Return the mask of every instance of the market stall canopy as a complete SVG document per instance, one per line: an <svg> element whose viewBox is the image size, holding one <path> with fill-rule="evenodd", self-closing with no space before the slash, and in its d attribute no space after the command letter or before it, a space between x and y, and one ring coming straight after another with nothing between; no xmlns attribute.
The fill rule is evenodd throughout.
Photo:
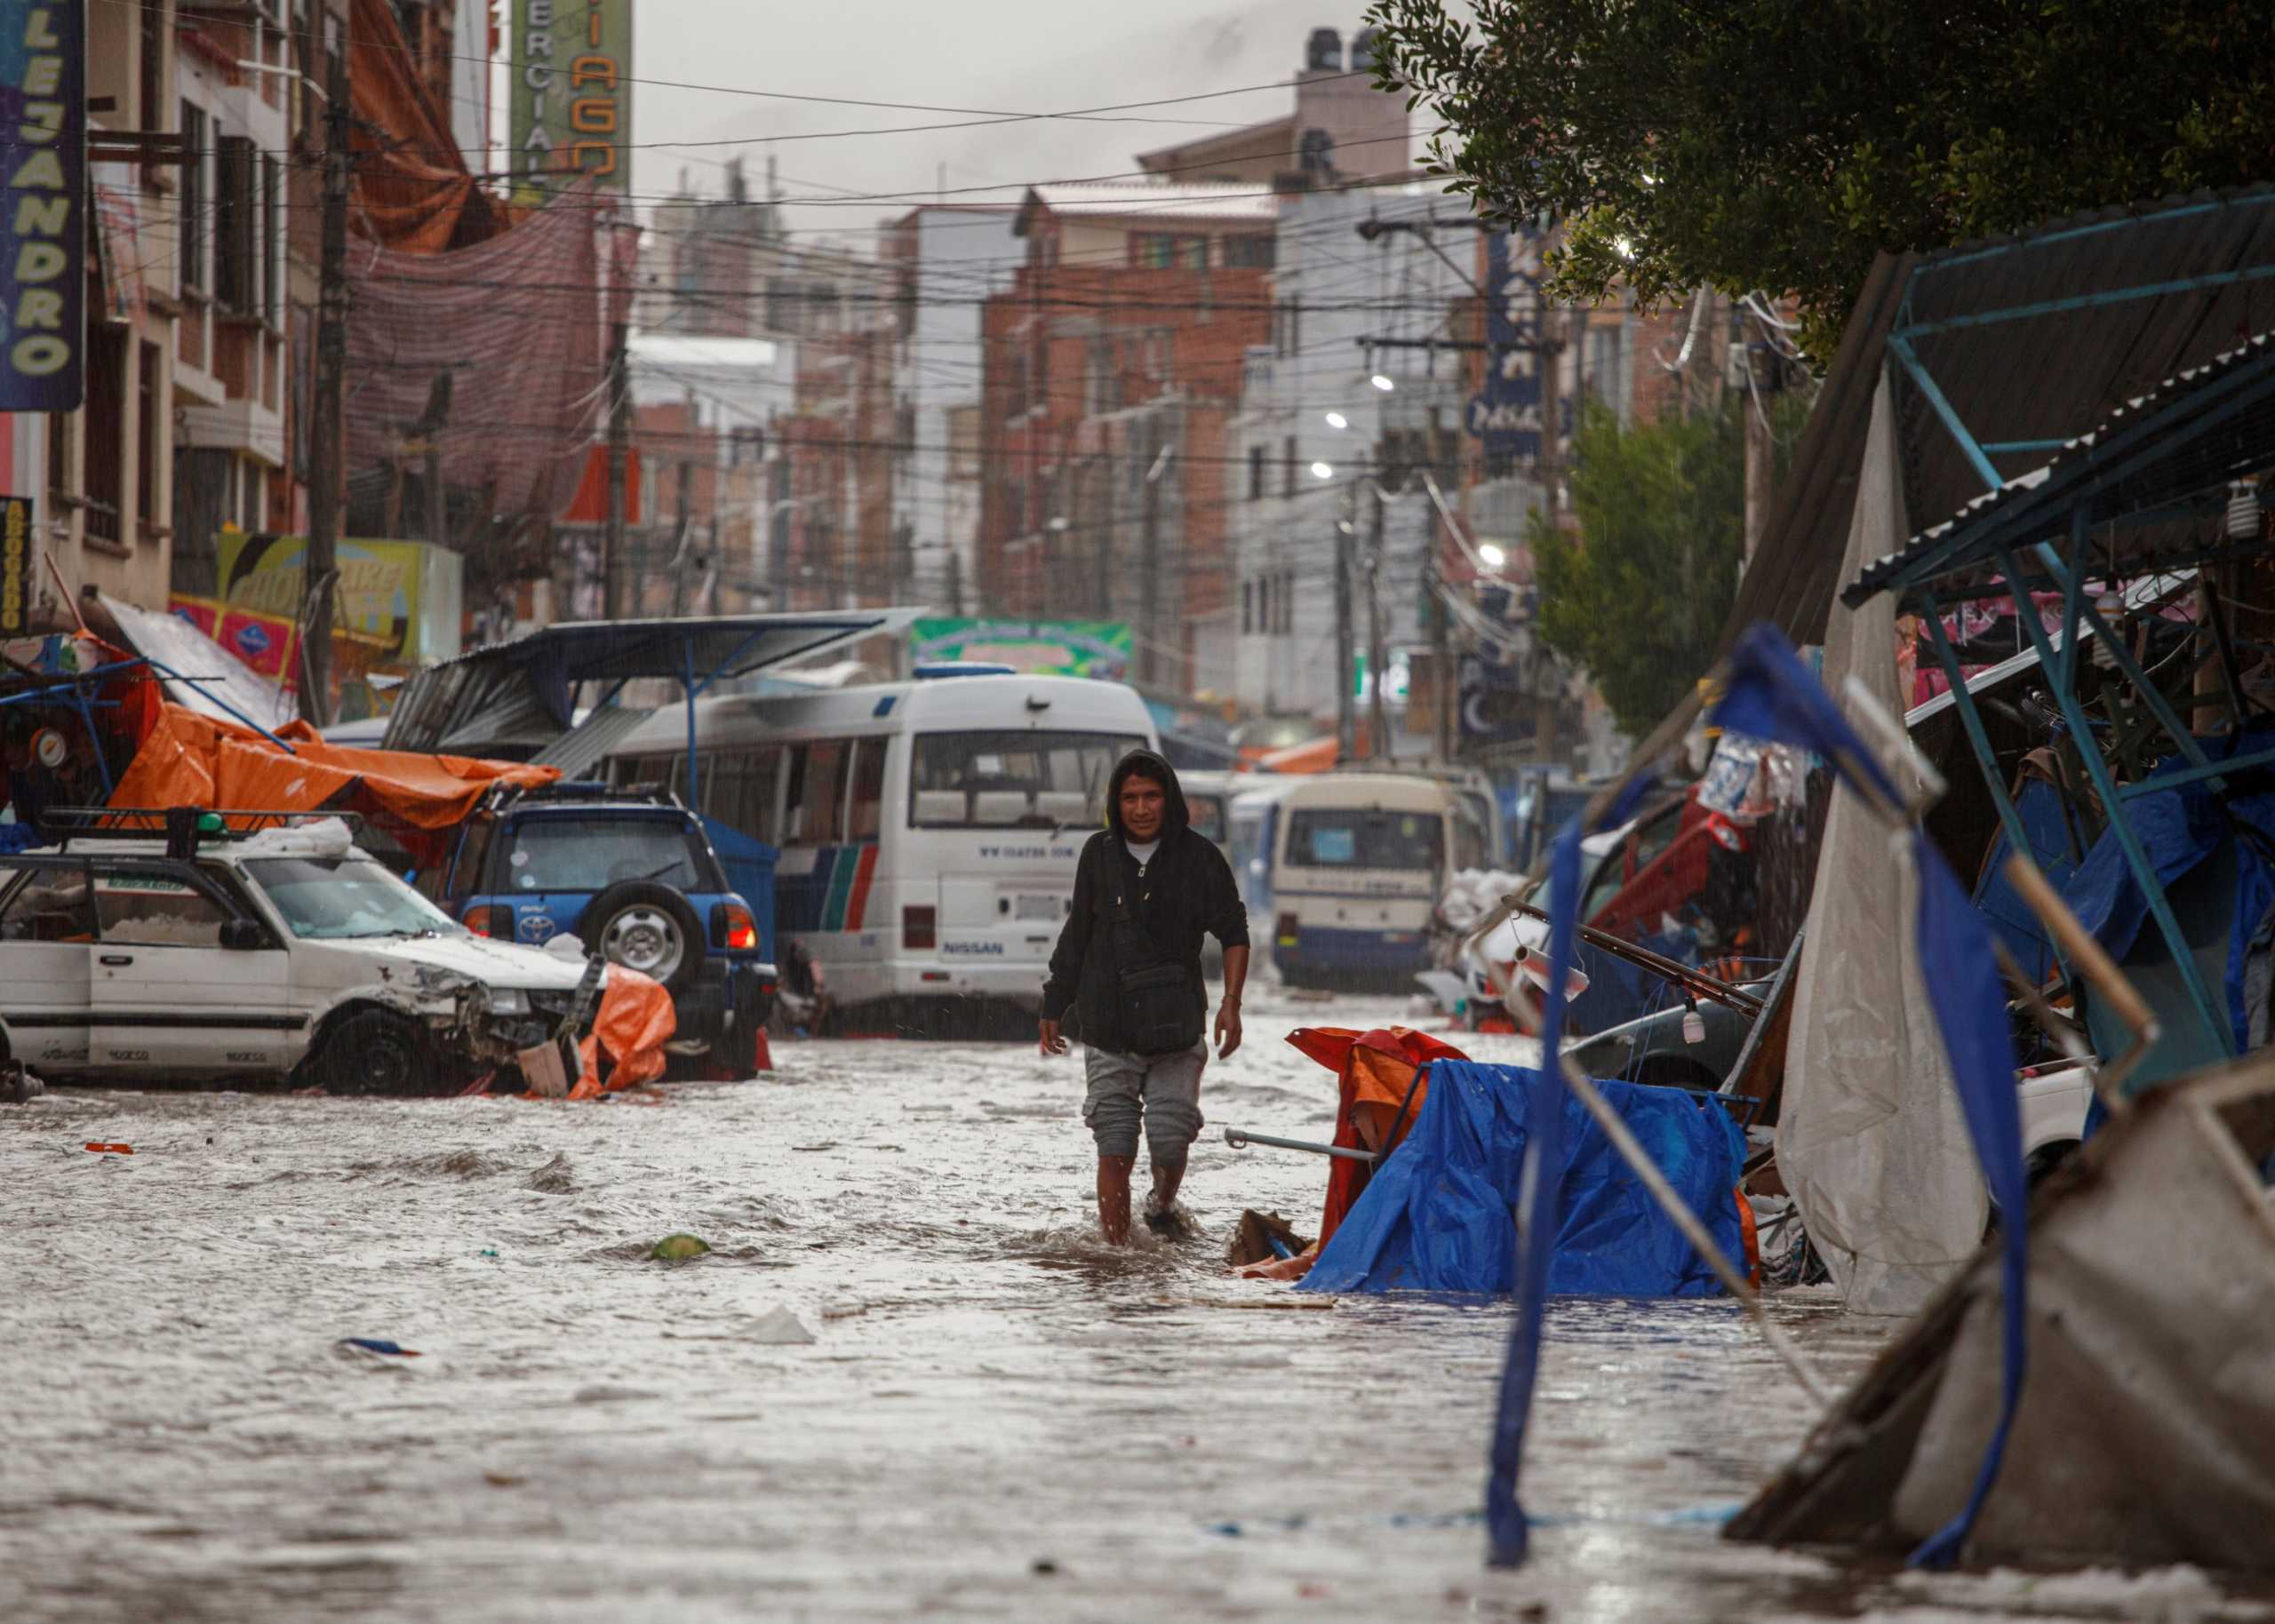
<svg viewBox="0 0 2275 1624"><path fill-rule="evenodd" d="M2223 523L2231 482L2275 464L2275 334L2263 333L2122 404L2088 432L2067 441L2053 459L1967 503L1954 517L1912 536L1904 547L1866 566L1841 594L1853 608L1881 592L1960 590L1997 578L2001 550L2021 553L2041 540L2066 540L2071 516L2091 505L2091 560L2114 578L2188 567L2234 548ZM2258 545L2255 512L2250 545Z"/></svg>
<svg viewBox="0 0 2275 1624"><path fill-rule="evenodd" d="M693 690L774 667L868 637L900 634L922 611L911 608L556 624L510 641L476 650L417 673L405 683L384 742L390 750L445 751L525 759L552 744L571 727L579 687L591 682L613 688L637 679L668 679Z"/></svg>
<svg viewBox="0 0 2275 1624"><path fill-rule="evenodd" d="M1821 641L1848 528L1873 394L1885 371L1896 387L1906 510L1918 523L1942 521L1976 498L2032 470L2126 402L2219 355L2265 324L2252 305L2258 285L2275 275L2275 185L2207 193L2065 217L2009 238L1975 241L1926 253L1883 255L1868 277L1724 632L1726 646L1753 620L1772 620L1798 642Z"/></svg>

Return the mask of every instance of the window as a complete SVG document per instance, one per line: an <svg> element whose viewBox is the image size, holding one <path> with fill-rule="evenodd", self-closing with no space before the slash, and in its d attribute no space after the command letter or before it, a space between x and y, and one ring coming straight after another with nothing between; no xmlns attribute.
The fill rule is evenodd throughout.
<svg viewBox="0 0 2275 1624"><path fill-rule="evenodd" d="M1275 262L1275 239L1261 233L1225 237L1222 241L1222 263L1225 267L1272 268Z"/></svg>
<svg viewBox="0 0 2275 1624"><path fill-rule="evenodd" d="M1145 741L1133 736L1019 730L924 734L914 736L912 752L910 824L913 828L1011 827L1060 829L1097 826L1104 819L1104 789L1115 760Z"/></svg>
<svg viewBox="0 0 2275 1624"><path fill-rule="evenodd" d="M1249 634L1255 630L1254 617L1255 580L1244 579L1242 583L1241 630L1243 634Z"/></svg>
<svg viewBox="0 0 2275 1624"><path fill-rule="evenodd" d="M164 72L165 35L171 31L164 25L164 7L150 4L140 9L140 26L139 96L138 107L141 130L156 131L164 128L163 100L167 80Z"/></svg>
<svg viewBox="0 0 2275 1624"><path fill-rule="evenodd" d="M1290 866L1362 868L1377 870L1433 871L1441 865L1444 835L1442 816L1433 813L1404 813L1363 808L1298 808L1290 817L1287 849Z"/></svg>
<svg viewBox="0 0 2275 1624"><path fill-rule="evenodd" d="M158 387L162 352L157 345L147 342L140 345L137 406L136 513L146 533L157 523L157 433L161 422Z"/></svg>
<svg viewBox="0 0 2275 1624"><path fill-rule="evenodd" d="M93 921L90 912L87 875L83 866L34 869L30 872L0 911L0 941L38 943L88 943L93 939Z"/></svg>
<svg viewBox="0 0 2275 1624"><path fill-rule="evenodd" d="M212 233L215 248L214 290L217 303L224 309L247 314L256 310L259 298L257 236L259 208L254 146L251 139L226 135L218 141L215 196L212 204Z"/></svg>
<svg viewBox="0 0 2275 1624"><path fill-rule="evenodd" d="M1248 497L1249 500L1262 499L1265 490L1268 452L1265 445L1259 443L1249 446L1248 453L1249 474L1248 478Z"/></svg>
<svg viewBox="0 0 2275 1624"><path fill-rule="evenodd" d="M134 342L126 330L107 323L91 325L87 334L84 423L104 430L84 434L81 488L85 502L86 534L114 543L124 542L123 506L126 499L126 481L117 426L129 406L127 372Z"/></svg>
<svg viewBox="0 0 2275 1624"><path fill-rule="evenodd" d="M97 869L93 880L100 938L105 944L219 948L222 926L230 916L220 903L184 880L152 872Z"/></svg>
<svg viewBox="0 0 2275 1624"><path fill-rule="evenodd" d="M790 748L781 845L788 846L826 844L836 840L841 821L838 815L848 747L842 741L824 741Z"/></svg>
<svg viewBox="0 0 2275 1624"><path fill-rule="evenodd" d="M1258 605L1257 613L1258 629L1268 633L1273 629L1273 577L1266 575L1257 581Z"/></svg>
<svg viewBox="0 0 2275 1624"><path fill-rule="evenodd" d="M366 858L294 858L252 859L244 864L298 939L307 940L374 938L433 934L457 936L466 934L461 927L376 861Z"/></svg>
<svg viewBox="0 0 2275 1624"><path fill-rule="evenodd" d="M1225 798L1215 795L1189 793L1186 797L1191 828L1213 843L1222 846L1225 840Z"/></svg>
<svg viewBox="0 0 2275 1624"><path fill-rule="evenodd" d="M855 742L846 839L851 841L873 840L880 836L885 752L888 742L885 738L871 738Z"/></svg>
<svg viewBox="0 0 2275 1624"><path fill-rule="evenodd" d="M271 155L261 159L261 314L273 325L278 322L283 299L281 246L282 238L283 172L281 162Z"/></svg>
<svg viewBox="0 0 2275 1624"><path fill-rule="evenodd" d="M204 111L186 101L181 104L180 133L183 155L181 191L178 219L180 281L184 290L201 291L206 287L206 243L211 225L206 218L206 155L208 123Z"/></svg>
<svg viewBox="0 0 2275 1624"><path fill-rule="evenodd" d="M450 877L445 895L454 899L470 896L481 888L484 877L484 864L491 848L495 829L495 820L478 818L469 821L466 827L466 835Z"/></svg>
<svg viewBox="0 0 2275 1624"><path fill-rule="evenodd" d="M560 815L523 817L514 825L505 871L507 888L515 892L557 893L596 892L623 881L651 881L687 890L706 889L691 840L679 816Z"/></svg>
<svg viewBox="0 0 2275 1624"><path fill-rule="evenodd" d="M1297 468L1297 442L1294 436L1287 436L1283 441L1282 465L1282 498L1291 498L1296 494Z"/></svg>
<svg viewBox="0 0 2275 1624"><path fill-rule="evenodd" d="M1204 268L1207 262L1209 240L1204 236L1157 233L1132 233L1129 240L1132 265L1141 268Z"/></svg>

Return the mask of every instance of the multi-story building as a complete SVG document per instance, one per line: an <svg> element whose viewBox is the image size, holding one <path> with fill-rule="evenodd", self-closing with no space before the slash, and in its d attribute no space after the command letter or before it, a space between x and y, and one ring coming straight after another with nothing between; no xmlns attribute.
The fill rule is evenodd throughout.
<svg viewBox="0 0 2275 1624"><path fill-rule="evenodd" d="M1138 155L1139 168L1169 181L1240 183L1289 189L1313 185L1404 176L1417 168L1405 95L1378 89L1374 83L1374 31L1362 28L1352 38L1347 65L1341 37L1335 28L1314 28L1305 44L1304 68L1295 76L1293 105L1287 113L1257 123Z"/></svg>
<svg viewBox="0 0 2275 1624"><path fill-rule="evenodd" d="M1252 186L1135 184L1044 186L1030 189L1016 220L1028 255L1009 290L986 301L980 450L989 480L983 491L978 575L992 612L1130 621L1140 682L1173 693L1231 691L1233 639L1225 550L1230 418L1237 404L1244 356L1269 330L1269 279L1278 197Z"/></svg>
<svg viewBox="0 0 2275 1624"><path fill-rule="evenodd" d="M1010 204L925 204L888 226L882 241L882 255L894 279L892 529L911 559L912 577L904 587L906 599L960 612L963 585L975 575L978 534L976 432L981 389L982 312L988 299L1009 285L1024 247L1016 235L1017 210Z"/></svg>
<svg viewBox="0 0 2275 1624"><path fill-rule="evenodd" d="M146 5L86 7L86 85L96 258L88 291L84 405L73 412L19 416L1 439L11 457L10 490L36 496L42 545L70 589L92 586L140 603L164 602L173 536L177 328L186 344L194 322L201 355L208 338L213 228L211 193L188 194L215 161L211 133L182 129L176 84L177 36L193 36L197 26L167 0ZM177 132L196 153L191 164L175 165L162 144ZM231 242L243 224L260 225L233 212ZM184 265L185 249L197 252L195 268Z"/></svg>
<svg viewBox="0 0 2275 1624"><path fill-rule="evenodd" d="M173 466L172 587L193 593L212 592L218 537L225 526L254 532L288 523L297 506L286 434L291 393L291 338L286 251L291 230L287 155L293 148L295 113L320 117L321 102L297 82L279 0L263 7L183 6L177 32L175 100L183 151L173 265L178 295L172 399L180 430ZM168 587L156 584L142 601L162 604Z"/></svg>
<svg viewBox="0 0 2275 1624"><path fill-rule="evenodd" d="M1435 187L1298 193L1281 201L1268 341L1249 351L1231 442L1240 462L1228 520L1238 582L1237 693L1265 712L1331 717L1337 707L1335 562L1340 525L1350 524L1355 648L1368 649L1377 609L1393 670L1431 634L1423 585L1433 561L1442 579L1459 576L1422 474L1428 468L1449 500L1457 497L1467 365L1452 343L1465 336L1460 316L1475 289L1462 269L1473 252L1472 223ZM1380 553L1375 556L1375 506L1381 502Z"/></svg>

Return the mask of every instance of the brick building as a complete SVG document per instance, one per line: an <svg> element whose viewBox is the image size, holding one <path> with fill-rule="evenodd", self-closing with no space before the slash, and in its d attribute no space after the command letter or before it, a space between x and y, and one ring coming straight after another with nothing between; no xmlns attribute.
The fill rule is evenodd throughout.
<svg viewBox="0 0 2275 1624"><path fill-rule="evenodd" d="M982 487L978 568L982 599L995 613L1131 622L1140 681L1169 692L1230 691L1234 640L1225 545L1225 507L1233 480L1226 424L1238 404L1245 351L1270 332L1269 275L1277 197L1250 186L1075 185L1031 188L1015 226L1028 252L1009 291L989 299L983 314Z"/></svg>

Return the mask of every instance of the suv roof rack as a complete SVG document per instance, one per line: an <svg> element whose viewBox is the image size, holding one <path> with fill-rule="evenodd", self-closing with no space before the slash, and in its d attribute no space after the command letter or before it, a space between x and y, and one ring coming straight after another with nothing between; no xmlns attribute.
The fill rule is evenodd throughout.
<svg viewBox="0 0 2275 1624"><path fill-rule="evenodd" d="M661 784L648 783L615 786L598 781L563 779L551 784L527 788L507 798L505 804L525 805L533 802L568 801L656 806L676 809L686 809L675 793Z"/></svg>
<svg viewBox="0 0 2275 1624"><path fill-rule="evenodd" d="M312 811L300 809L212 808L188 806L170 808L51 807L44 809L40 818L43 832L52 834L58 847L68 847L74 840L164 838L171 856L188 857L202 842L243 840L259 832L337 817L358 835L365 830L363 815L350 811Z"/></svg>

